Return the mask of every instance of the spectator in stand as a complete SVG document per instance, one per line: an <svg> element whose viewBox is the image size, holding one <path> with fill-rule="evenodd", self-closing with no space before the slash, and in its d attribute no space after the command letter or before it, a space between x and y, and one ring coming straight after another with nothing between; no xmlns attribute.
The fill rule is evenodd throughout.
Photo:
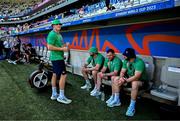
<svg viewBox="0 0 180 121"><path fill-rule="evenodd" d="M18 48L18 47L15 46L15 48L14 46L10 55L10 57L8 61L8 62L16 65L19 60L20 62L20 52Z"/></svg>
<svg viewBox="0 0 180 121"><path fill-rule="evenodd" d="M78 13L80 18L82 18L84 14L84 6L80 8Z"/></svg>
<svg viewBox="0 0 180 121"><path fill-rule="evenodd" d="M18 35L15 39L16 39L16 45L20 52L21 45L21 41Z"/></svg>
<svg viewBox="0 0 180 121"><path fill-rule="evenodd" d="M25 55L26 63L29 64L30 62L30 57L37 55L36 54L36 52L34 48L32 48L32 44L31 43L27 44L27 45L25 49Z"/></svg>
<svg viewBox="0 0 180 121"><path fill-rule="evenodd" d="M107 11L112 10L113 10L115 9L114 5L113 7L111 3L110 5L110 0L105 0L106 5L107 9Z"/></svg>
<svg viewBox="0 0 180 121"><path fill-rule="evenodd" d="M11 45L9 37L6 37L6 40L3 42L4 48L6 55L5 54L5 59L9 59L11 49Z"/></svg>
<svg viewBox="0 0 180 121"><path fill-rule="evenodd" d="M105 0L106 6L108 9L110 2L110 0Z"/></svg>
<svg viewBox="0 0 180 121"><path fill-rule="evenodd" d="M107 11L111 11L115 9L117 9L113 6L111 5L113 4L109 4L108 8L107 6Z"/></svg>
<svg viewBox="0 0 180 121"><path fill-rule="evenodd" d="M3 59L3 50L4 48L3 41L0 40L0 60Z"/></svg>

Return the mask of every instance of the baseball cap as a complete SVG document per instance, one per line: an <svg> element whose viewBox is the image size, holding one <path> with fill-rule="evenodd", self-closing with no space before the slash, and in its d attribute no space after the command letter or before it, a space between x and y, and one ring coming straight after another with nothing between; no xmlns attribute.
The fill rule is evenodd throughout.
<svg viewBox="0 0 180 121"><path fill-rule="evenodd" d="M123 55L127 57L128 58L135 58L136 57L135 52L136 51L132 48L126 48L124 52L123 51Z"/></svg>
<svg viewBox="0 0 180 121"><path fill-rule="evenodd" d="M98 49L95 47L91 47L89 50L89 52L94 53L98 53Z"/></svg>
<svg viewBox="0 0 180 121"><path fill-rule="evenodd" d="M62 25L62 23L57 19L56 19L52 21L52 25L57 25L58 24Z"/></svg>

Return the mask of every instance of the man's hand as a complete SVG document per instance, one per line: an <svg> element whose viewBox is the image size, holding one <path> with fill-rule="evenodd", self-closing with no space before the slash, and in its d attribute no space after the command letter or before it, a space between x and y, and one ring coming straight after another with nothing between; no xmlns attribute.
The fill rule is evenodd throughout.
<svg viewBox="0 0 180 121"><path fill-rule="evenodd" d="M66 42L66 46L69 47L70 43L68 42Z"/></svg>
<svg viewBox="0 0 180 121"><path fill-rule="evenodd" d="M64 51L68 51L68 47L62 47L61 50Z"/></svg>
<svg viewBox="0 0 180 121"><path fill-rule="evenodd" d="M101 79L102 77L103 79L104 75L101 71L99 75Z"/></svg>
<svg viewBox="0 0 180 121"><path fill-rule="evenodd" d="M121 85L125 83L126 81L124 77L121 77L118 82L120 83L118 84L122 84Z"/></svg>
<svg viewBox="0 0 180 121"><path fill-rule="evenodd" d="M86 72L89 71L88 68L84 67L83 66L83 70Z"/></svg>

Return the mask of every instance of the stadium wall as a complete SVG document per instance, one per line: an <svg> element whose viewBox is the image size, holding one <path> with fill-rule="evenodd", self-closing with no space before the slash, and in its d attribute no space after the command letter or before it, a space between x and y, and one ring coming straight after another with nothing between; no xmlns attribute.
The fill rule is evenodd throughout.
<svg viewBox="0 0 180 121"><path fill-rule="evenodd" d="M63 31L62 33L64 42L70 42L71 50L71 63L74 67L74 73L80 75L81 75L81 67L86 60L88 56L88 51L89 47L94 46L98 47L99 51L102 52L109 48L113 48L117 53L122 53L127 47L131 47L135 49L138 55L144 55L153 56L155 65L154 81L158 84L160 83L160 79L161 69L165 62L166 58L180 58L180 23L176 20L172 20L170 21L166 21L147 23L136 24L116 26L88 29L83 30ZM48 32L30 34L21 36L20 37L23 43L27 43L31 42L35 46L46 46L46 39Z"/></svg>
<svg viewBox="0 0 180 121"><path fill-rule="evenodd" d="M169 57L180 58L180 53L176 53L180 51L180 23L177 21L165 21L163 22L158 22L148 23L136 24L120 26L117 26L101 28L88 29L84 30L70 31L62 32L62 37L63 35L64 42L70 42L71 46L72 49L79 50L88 50L90 46L95 46L102 52L106 51L107 48L112 48L118 53L120 53L124 51L126 47L131 47L135 49L137 54L144 55L159 57ZM45 32L41 33L37 33L26 35L20 36L20 40L21 39L23 43L31 43L35 46L46 46L46 39L48 32Z"/></svg>

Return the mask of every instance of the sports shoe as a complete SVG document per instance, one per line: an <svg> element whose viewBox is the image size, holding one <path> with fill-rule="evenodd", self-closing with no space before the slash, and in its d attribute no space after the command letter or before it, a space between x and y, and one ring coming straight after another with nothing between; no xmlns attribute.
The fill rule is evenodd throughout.
<svg viewBox="0 0 180 121"><path fill-rule="evenodd" d="M92 96L94 96L96 92L96 90L92 91L94 92L90 91L93 92L89 94Z"/></svg>
<svg viewBox="0 0 180 121"><path fill-rule="evenodd" d="M12 64L14 62L10 60L7 60L9 61L7 62Z"/></svg>
<svg viewBox="0 0 180 121"><path fill-rule="evenodd" d="M58 97L57 100L58 102L66 104L69 104L73 101L65 97L61 98L62 97Z"/></svg>
<svg viewBox="0 0 180 121"><path fill-rule="evenodd" d="M113 101L114 98L111 94L110 98L106 101L107 104Z"/></svg>
<svg viewBox="0 0 180 121"><path fill-rule="evenodd" d="M87 87L86 89L90 89L92 87L90 83L89 84L88 82Z"/></svg>
<svg viewBox="0 0 180 121"><path fill-rule="evenodd" d="M134 116L135 112L135 109L132 107L128 107L128 109L126 113L126 116L132 116L130 117Z"/></svg>
<svg viewBox="0 0 180 121"><path fill-rule="evenodd" d="M82 89L90 89L91 88L91 84L85 84L85 85L80 88Z"/></svg>
<svg viewBox="0 0 180 121"><path fill-rule="evenodd" d="M11 62L15 65L17 64L15 61Z"/></svg>
<svg viewBox="0 0 180 121"><path fill-rule="evenodd" d="M81 89L86 89L87 88L87 84L83 85L85 86L81 86Z"/></svg>
<svg viewBox="0 0 180 121"><path fill-rule="evenodd" d="M90 94L95 93L96 89L95 87L90 93Z"/></svg>
<svg viewBox="0 0 180 121"><path fill-rule="evenodd" d="M122 103L118 100L114 100L107 104L108 107L113 107L122 105L120 104Z"/></svg>
<svg viewBox="0 0 180 121"><path fill-rule="evenodd" d="M101 95L101 92L95 90L94 93L89 94L92 96L96 96L94 97L99 96Z"/></svg>
<svg viewBox="0 0 180 121"><path fill-rule="evenodd" d="M57 99L59 95L58 94L56 95L51 94L53 95L49 98L52 100L56 100Z"/></svg>

